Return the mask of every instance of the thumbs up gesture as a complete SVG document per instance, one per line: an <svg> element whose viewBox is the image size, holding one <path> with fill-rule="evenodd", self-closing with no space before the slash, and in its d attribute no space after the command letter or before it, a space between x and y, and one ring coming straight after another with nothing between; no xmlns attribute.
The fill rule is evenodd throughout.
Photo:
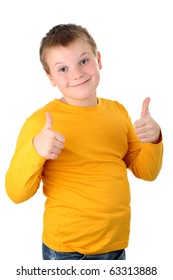
<svg viewBox="0 0 173 280"><path fill-rule="evenodd" d="M52 129L53 119L50 113L46 113L46 120L44 128L40 131L40 133L35 136L33 140L33 144L35 148L39 155L47 159L50 159L55 160L61 152L64 146L65 138L63 135L53 130Z"/></svg>
<svg viewBox="0 0 173 280"><path fill-rule="evenodd" d="M141 117L141 118L134 123L135 131L139 139L142 143L150 143L148 142L156 143L158 142L160 137L161 131L160 127L157 122L153 119L152 118L150 114L149 109L150 98L148 96L143 102L142 106Z"/></svg>

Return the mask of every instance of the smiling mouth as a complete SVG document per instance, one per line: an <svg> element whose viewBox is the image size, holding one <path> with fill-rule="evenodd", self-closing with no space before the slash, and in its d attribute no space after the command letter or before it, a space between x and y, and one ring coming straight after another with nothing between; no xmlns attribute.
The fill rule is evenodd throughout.
<svg viewBox="0 0 173 280"><path fill-rule="evenodd" d="M90 79L89 79L85 81L84 82L73 85L70 87L76 87L81 86L87 83Z"/></svg>

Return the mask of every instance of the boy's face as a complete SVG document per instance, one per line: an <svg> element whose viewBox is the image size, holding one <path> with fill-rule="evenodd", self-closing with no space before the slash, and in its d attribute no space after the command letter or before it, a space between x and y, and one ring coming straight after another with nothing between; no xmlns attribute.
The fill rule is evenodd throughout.
<svg viewBox="0 0 173 280"><path fill-rule="evenodd" d="M61 92L64 98L64 101L72 105L81 106L92 106L96 104L96 89L100 79L100 75L99 71L102 67L100 53L94 54L89 44L82 40L78 39L65 48L61 46L53 48L49 50L46 57L50 72L48 76L53 86L57 86Z"/></svg>

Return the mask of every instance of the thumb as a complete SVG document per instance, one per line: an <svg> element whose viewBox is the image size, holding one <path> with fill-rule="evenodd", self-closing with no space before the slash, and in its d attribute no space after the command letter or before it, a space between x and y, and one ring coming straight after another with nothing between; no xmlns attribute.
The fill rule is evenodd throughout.
<svg viewBox="0 0 173 280"><path fill-rule="evenodd" d="M150 99L148 96L147 99L146 97L144 101L143 101L141 114L141 118L143 118L147 116L150 116L149 107Z"/></svg>
<svg viewBox="0 0 173 280"><path fill-rule="evenodd" d="M47 112L45 115L46 115L46 119L45 128L48 129L52 129L53 119L50 113Z"/></svg>

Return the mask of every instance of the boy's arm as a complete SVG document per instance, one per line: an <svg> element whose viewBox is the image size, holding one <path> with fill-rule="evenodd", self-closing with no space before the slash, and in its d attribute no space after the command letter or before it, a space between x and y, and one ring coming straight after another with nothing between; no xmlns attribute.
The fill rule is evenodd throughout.
<svg viewBox="0 0 173 280"><path fill-rule="evenodd" d="M149 108L148 107L150 102L150 98L146 98L143 103L142 107L141 118L135 122L134 127L130 121L130 127L128 135L128 151L124 159L127 166L133 173L137 177L146 180L154 180L158 175L160 171L162 164L163 150L162 135L160 127L156 121L152 118L149 112Z"/></svg>
<svg viewBox="0 0 173 280"><path fill-rule="evenodd" d="M52 116L48 113L46 113L46 121L45 116L39 117L39 121L31 118L27 120L22 129L19 135L16 147L15 153L12 160L9 168L6 174L6 189L7 193L12 200L16 203L22 202L28 199L34 195L38 188L41 180L41 175L43 170L44 164L47 160L55 160L61 152L64 146L65 137L52 129L53 120Z"/></svg>
<svg viewBox="0 0 173 280"><path fill-rule="evenodd" d="M46 159L40 156L35 149L33 145L33 140L34 134L40 129L35 126L34 122L27 120L22 128L17 141L15 152L11 161L9 169L7 171L5 179L5 185L7 193L10 198L13 202L18 203L22 202L28 199L34 195L38 188L41 180L41 175L43 168L44 162L45 164Z"/></svg>
<svg viewBox="0 0 173 280"><path fill-rule="evenodd" d="M128 169L130 169L136 177L147 181L152 181L156 179L161 169L162 165L163 149L163 145L162 141L157 144L149 143L144 143L146 144L140 143L136 138L136 141L130 143L128 152L125 157L124 160Z"/></svg>

